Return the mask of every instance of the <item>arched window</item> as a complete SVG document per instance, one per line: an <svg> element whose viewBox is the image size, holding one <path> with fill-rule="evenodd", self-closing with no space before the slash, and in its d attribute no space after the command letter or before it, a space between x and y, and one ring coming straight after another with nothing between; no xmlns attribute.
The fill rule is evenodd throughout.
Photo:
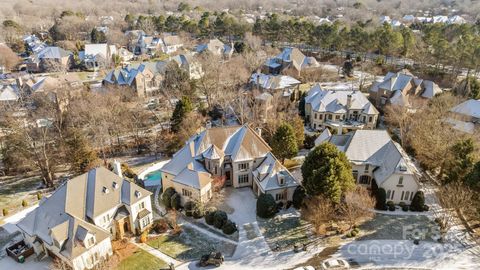
<svg viewBox="0 0 480 270"><path fill-rule="evenodd" d="M360 184L364 184L366 185L370 184L370 181L371 177L367 175L362 175L360 178L359 182Z"/></svg>

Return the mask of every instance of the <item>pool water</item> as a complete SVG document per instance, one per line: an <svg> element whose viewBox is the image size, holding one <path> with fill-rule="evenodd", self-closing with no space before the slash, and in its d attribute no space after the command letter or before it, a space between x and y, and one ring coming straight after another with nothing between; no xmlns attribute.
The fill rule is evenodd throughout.
<svg viewBox="0 0 480 270"><path fill-rule="evenodd" d="M161 172L159 171L156 171L146 174L143 180L145 184L146 185L160 185L161 183Z"/></svg>

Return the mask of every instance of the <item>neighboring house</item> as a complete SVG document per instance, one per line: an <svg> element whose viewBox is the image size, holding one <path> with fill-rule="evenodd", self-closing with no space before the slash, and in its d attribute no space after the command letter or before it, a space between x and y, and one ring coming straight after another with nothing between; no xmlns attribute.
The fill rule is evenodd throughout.
<svg viewBox="0 0 480 270"><path fill-rule="evenodd" d="M282 73L287 74L291 74L295 76L300 76L301 72L307 69L316 68L320 66L314 57L307 57L297 48L290 47L286 47L280 54L272 58L267 59L266 63L264 65L264 73L278 74Z"/></svg>
<svg viewBox="0 0 480 270"><path fill-rule="evenodd" d="M387 196L387 201L392 201L397 204L403 202L408 205L412 200L414 195L420 188L419 180L421 176L413 164L411 160L399 144L393 141L385 130L357 130L347 134L339 135L332 135L327 141L336 145L338 149L344 152L350 161L352 168L352 172L356 183L365 187L374 189L379 188L385 189Z"/></svg>
<svg viewBox="0 0 480 270"><path fill-rule="evenodd" d="M252 90L258 89L260 93L257 95L261 95L266 92L270 94L273 98L273 103L277 104L277 109L280 111L288 107L291 103L299 98L299 92L300 94L299 86L301 82L292 77L284 75L275 75L259 73L254 73L250 78L250 86Z"/></svg>
<svg viewBox="0 0 480 270"><path fill-rule="evenodd" d="M26 45L27 45L27 49L34 54L38 53L39 52L47 47L48 46L37 37L38 36L32 35L27 35L23 37L23 40Z"/></svg>
<svg viewBox="0 0 480 270"><path fill-rule="evenodd" d="M30 57L27 63L27 70L30 72L51 72L64 71L69 69L73 63L73 53L65 50L59 47L47 47Z"/></svg>
<svg viewBox="0 0 480 270"><path fill-rule="evenodd" d="M125 35L128 41L127 49L133 53L136 54L140 54L136 52L140 50L140 48L137 48L138 45L141 38L141 37L146 35L144 31L142 30L130 30L125 32Z"/></svg>
<svg viewBox="0 0 480 270"><path fill-rule="evenodd" d="M56 189L50 197L41 200L39 206L34 210L26 215L17 225L27 245L32 246L39 259L48 256L60 259L75 270L91 269L100 262L113 254L111 239L119 239L128 234L139 234L148 228L153 221L150 192L104 168L100 167L69 180Z"/></svg>
<svg viewBox="0 0 480 270"><path fill-rule="evenodd" d="M178 35L164 35L162 39L162 51L167 54L171 54L175 52L179 49L183 47L183 43Z"/></svg>
<svg viewBox="0 0 480 270"><path fill-rule="evenodd" d="M79 53L80 57L80 60L82 60L85 67L90 70L103 69L107 68L111 65L112 61L112 56L117 53L116 46L114 45L109 45L105 43L103 44L85 44L85 50Z"/></svg>
<svg viewBox="0 0 480 270"><path fill-rule="evenodd" d="M183 148L178 151L169 162L162 167L162 190L172 187L181 195L181 201L182 205L189 201L196 201L205 203L212 198L213 186L220 183L237 188L246 187L251 187L256 196L266 193L272 195L276 201L281 201L285 202L291 200L294 190L299 184L286 168L274 157L268 144L253 130L247 126L230 126L209 128L191 137Z"/></svg>
<svg viewBox="0 0 480 270"><path fill-rule="evenodd" d="M455 129L468 133L473 134L476 130L480 130L480 100L470 99L456 106L450 110L449 119L448 117L447 122L451 123Z"/></svg>
<svg viewBox="0 0 480 270"><path fill-rule="evenodd" d="M351 130L362 129L374 129L377 124L379 113L372 103L368 100L362 92L354 90L323 90L318 83L309 90L307 97L305 99L305 117L311 128L315 130L321 130L326 127L337 129L340 135L343 129Z"/></svg>
<svg viewBox="0 0 480 270"><path fill-rule="evenodd" d="M189 54L182 54L171 57L170 57L169 61L175 61L181 69L185 70L188 74L190 79L200 79L204 74L201 64L197 61L196 61L191 53L187 53Z"/></svg>
<svg viewBox="0 0 480 270"><path fill-rule="evenodd" d="M371 101L378 107L381 108L388 104L394 104L399 106L414 107L413 103L418 102L422 103L438 94L443 92L442 91L439 86L433 82L428 80L424 80L414 76L408 71L405 70L397 73L389 72L380 83L379 81L374 83L369 91Z"/></svg>
<svg viewBox="0 0 480 270"><path fill-rule="evenodd" d="M129 87L135 91L139 97L147 97L152 96L157 94L160 88L161 83L163 79L162 75L159 73L157 65L161 63L164 68L164 62L154 62L150 63L144 63L137 65L131 65L124 68L119 69L110 71L103 80L103 84L108 87L112 86Z"/></svg>
<svg viewBox="0 0 480 270"><path fill-rule="evenodd" d="M233 53L234 48L233 43L229 45L225 44L219 40L217 39L211 39L206 42L198 45L196 46L195 50L197 53L201 53L208 52L214 55L223 57L225 59L230 59Z"/></svg>
<svg viewBox="0 0 480 270"><path fill-rule="evenodd" d="M124 65L128 65L133 58L134 58L134 54L129 51L125 48L119 48L117 52L121 59L121 64Z"/></svg>

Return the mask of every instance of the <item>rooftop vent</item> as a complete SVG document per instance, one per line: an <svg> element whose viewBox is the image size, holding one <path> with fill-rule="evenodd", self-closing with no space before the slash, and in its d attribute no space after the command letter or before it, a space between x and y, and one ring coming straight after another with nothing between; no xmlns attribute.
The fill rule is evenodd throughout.
<svg viewBox="0 0 480 270"><path fill-rule="evenodd" d="M102 192L106 194L110 193L109 192L109 189L107 187L103 187Z"/></svg>
<svg viewBox="0 0 480 270"><path fill-rule="evenodd" d="M135 191L135 195L138 199L141 195L141 192L139 191Z"/></svg>
<svg viewBox="0 0 480 270"><path fill-rule="evenodd" d="M117 189L119 185L118 184L118 183L114 181L112 184L112 187L115 189Z"/></svg>

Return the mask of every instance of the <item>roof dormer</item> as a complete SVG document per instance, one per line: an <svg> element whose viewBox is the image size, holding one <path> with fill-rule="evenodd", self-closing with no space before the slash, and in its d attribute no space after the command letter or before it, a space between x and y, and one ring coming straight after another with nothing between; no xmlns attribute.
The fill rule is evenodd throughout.
<svg viewBox="0 0 480 270"><path fill-rule="evenodd" d="M137 190L138 191L134 191L136 192L134 193L136 198L140 198L141 196L141 192Z"/></svg>

